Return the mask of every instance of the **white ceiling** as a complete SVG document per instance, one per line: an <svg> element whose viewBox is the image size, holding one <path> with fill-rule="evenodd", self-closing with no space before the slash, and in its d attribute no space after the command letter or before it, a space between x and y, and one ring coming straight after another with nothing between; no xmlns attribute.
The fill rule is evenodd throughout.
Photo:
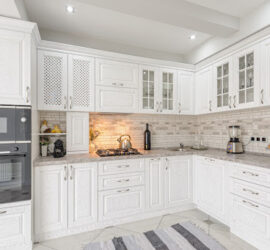
<svg viewBox="0 0 270 250"><path fill-rule="evenodd" d="M212 9L223 13L238 17L243 17L261 4L265 2L265 0L186 0L186 1Z"/></svg>
<svg viewBox="0 0 270 250"><path fill-rule="evenodd" d="M106 0L24 0L28 16L31 21L37 22L39 27L43 30L54 32L57 36L57 41L66 42L71 41L66 39L67 36L76 37L77 41L82 40L84 41L89 40L102 41L99 46L97 42L96 49L102 49L105 42L115 44L119 44L119 49L113 49L117 52L121 52L121 46L126 47L147 50L152 51L155 58L154 51L170 55L175 54L180 56L189 53L210 38L215 37L226 37L238 31L240 20L238 17L264 1L260 0L186 0ZM75 13L71 15L66 13L65 8L67 4L73 5L76 9ZM196 34L197 40L190 40L189 35ZM236 9L232 7L238 6L238 2L245 5ZM42 32L43 39L46 39L46 32ZM61 34L65 34L61 40ZM52 35L48 38L53 40Z"/></svg>

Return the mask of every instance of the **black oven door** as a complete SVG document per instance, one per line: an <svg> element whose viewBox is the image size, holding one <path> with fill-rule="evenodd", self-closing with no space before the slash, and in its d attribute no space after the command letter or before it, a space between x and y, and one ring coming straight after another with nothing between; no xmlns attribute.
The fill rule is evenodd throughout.
<svg viewBox="0 0 270 250"><path fill-rule="evenodd" d="M10 143L14 142L15 140L15 107L0 107L0 141L6 141Z"/></svg>
<svg viewBox="0 0 270 250"><path fill-rule="evenodd" d="M3 151L3 145L1 145L0 156L0 203L5 203L29 200L31 199L31 158L26 149L32 146L28 144L15 145L15 143L12 147L8 148L7 144L5 149L8 151Z"/></svg>

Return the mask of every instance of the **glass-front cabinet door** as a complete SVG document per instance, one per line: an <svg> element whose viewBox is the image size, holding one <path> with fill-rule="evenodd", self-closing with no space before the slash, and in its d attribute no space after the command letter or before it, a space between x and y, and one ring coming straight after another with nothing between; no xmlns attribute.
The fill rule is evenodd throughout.
<svg viewBox="0 0 270 250"><path fill-rule="evenodd" d="M161 83L160 87L161 91L161 98L160 109L161 113L169 113L167 114L173 113L177 113L176 108L177 94L176 83L176 79L177 75L176 71L163 69L161 71Z"/></svg>
<svg viewBox="0 0 270 250"><path fill-rule="evenodd" d="M142 67L140 69L140 95L139 93L140 99L140 110L141 112L150 113L155 113L159 112L159 108L158 93L158 68L156 68L149 66Z"/></svg>

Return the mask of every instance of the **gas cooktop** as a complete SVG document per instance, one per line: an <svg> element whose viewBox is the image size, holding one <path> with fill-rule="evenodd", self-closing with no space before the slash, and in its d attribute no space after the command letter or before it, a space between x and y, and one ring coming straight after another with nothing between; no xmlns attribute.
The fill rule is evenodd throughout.
<svg viewBox="0 0 270 250"><path fill-rule="evenodd" d="M133 155L139 155L141 154L137 149L131 148L127 150L119 149L100 149L96 151L97 155L99 155L101 157L116 156Z"/></svg>

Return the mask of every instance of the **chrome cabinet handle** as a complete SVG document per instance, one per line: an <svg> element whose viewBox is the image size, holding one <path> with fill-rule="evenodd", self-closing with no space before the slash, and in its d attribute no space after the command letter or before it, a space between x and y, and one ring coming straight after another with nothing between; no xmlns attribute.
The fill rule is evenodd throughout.
<svg viewBox="0 0 270 250"><path fill-rule="evenodd" d="M179 103L179 115L181 112L181 103Z"/></svg>
<svg viewBox="0 0 270 250"><path fill-rule="evenodd" d="M71 164L70 166L70 180L74 179L73 178L73 168Z"/></svg>
<svg viewBox="0 0 270 250"><path fill-rule="evenodd" d="M119 190L116 192L120 193L129 192L130 190L131 189L126 189L124 190Z"/></svg>
<svg viewBox="0 0 270 250"><path fill-rule="evenodd" d="M234 95L234 100L233 107L236 108L236 95Z"/></svg>
<svg viewBox="0 0 270 250"><path fill-rule="evenodd" d="M127 168L131 166L129 165L120 165L116 167L120 168Z"/></svg>
<svg viewBox="0 0 270 250"><path fill-rule="evenodd" d="M159 161L161 159L159 158L151 158L150 161Z"/></svg>
<svg viewBox="0 0 270 250"><path fill-rule="evenodd" d="M156 112L159 112L159 103L160 102L156 101Z"/></svg>
<svg viewBox="0 0 270 250"><path fill-rule="evenodd" d="M112 83L112 85L116 86L118 84L116 83Z"/></svg>
<svg viewBox="0 0 270 250"><path fill-rule="evenodd" d="M116 181L120 183L125 182L129 182L131 180L129 179L123 179Z"/></svg>
<svg viewBox="0 0 270 250"><path fill-rule="evenodd" d="M112 85L115 86L119 86L123 87L125 85L123 83L119 83L113 82Z"/></svg>
<svg viewBox="0 0 270 250"><path fill-rule="evenodd" d="M264 104L264 89L262 89L261 92L261 104Z"/></svg>
<svg viewBox="0 0 270 250"><path fill-rule="evenodd" d="M229 106L230 110L232 107L231 102L232 102L231 98L232 99L231 95L229 98Z"/></svg>
<svg viewBox="0 0 270 250"><path fill-rule="evenodd" d="M210 99L209 104L209 110L211 113L212 109L212 101Z"/></svg>
<svg viewBox="0 0 270 250"><path fill-rule="evenodd" d="M4 214L8 212L6 211L0 211L0 214Z"/></svg>
<svg viewBox="0 0 270 250"><path fill-rule="evenodd" d="M260 175L256 174L255 174L251 172L247 171L242 171L243 174L249 175L257 177Z"/></svg>
<svg viewBox="0 0 270 250"><path fill-rule="evenodd" d="M160 112L163 112L162 102L160 102Z"/></svg>
<svg viewBox="0 0 270 250"><path fill-rule="evenodd" d="M215 162L215 160L210 158L204 158L206 161Z"/></svg>
<svg viewBox="0 0 270 250"><path fill-rule="evenodd" d="M68 108L67 107L67 98L68 97L64 96L64 109Z"/></svg>
<svg viewBox="0 0 270 250"><path fill-rule="evenodd" d="M70 96L70 109L72 109L72 96Z"/></svg>
<svg viewBox="0 0 270 250"><path fill-rule="evenodd" d="M26 103L29 103L30 101L30 88L28 85L26 88Z"/></svg>
<svg viewBox="0 0 270 250"><path fill-rule="evenodd" d="M169 162L168 158L165 158L166 164L166 170L170 169L169 168Z"/></svg>
<svg viewBox="0 0 270 250"><path fill-rule="evenodd" d="M65 182L67 179L67 166L64 166L65 175L64 178Z"/></svg>
<svg viewBox="0 0 270 250"><path fill-rule="evenodd" d="M243 203L248 204L253 207L254 207L258 208L259 206L248 201L244 200L242 200Z"/></svg>
<svg viewBox="0 0 270 250"><path fill-rule="evenodd" d="M251 193L253 195L259 195L259 193L257 192L255 192L249 189L243 188L242 190L245 192Z"/></svg>

